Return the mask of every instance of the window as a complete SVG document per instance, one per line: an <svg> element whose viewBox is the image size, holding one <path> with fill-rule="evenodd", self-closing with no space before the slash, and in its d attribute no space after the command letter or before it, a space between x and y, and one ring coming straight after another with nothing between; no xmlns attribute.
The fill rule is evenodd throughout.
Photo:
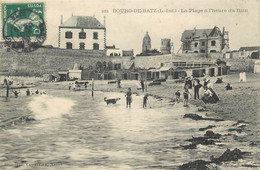
<svg viewBox="0 0 260 170"><path fill-rule="evenodd" d="M121 68L121 64L115 64L114 68L115 66L115 70L120 70Z"/></svg>
<svg viewBox="0 0 260 170"><path fill-rule="evenodd" d="M160 66L163 67L164 65L164 63L160 63Z"/></svg>
<svg viewBox="0 0 260 170"><path fill-rule="evenodd" d="M195 46L196 47L198 47L198 43L196 41Z"/></svg>
<svg viewBox="0 0 260 170"><path fill-rule="evenodd" d="M216 50L210 50L210 53L216 53Z"/></svg>
<svg viewBox="0 0 260 170"><path fill-rule="evenodd" d="M202 50L199 52L204 53L205 53L205 50Z"/></svg>
<svg viewBox="0 0 260 170"><path fill-rule="evenodd" d="M93 39L98 39L98 34L99 33L95 32L93 34Z"/></svg>
<svg viewBox="0 0 260 170"><path fill-rule="evenodd" d="M72 38L72 32L71 31L67 31L66 33L65 31L65 38Z"/></svg>
<svg viewBox="0 0 260 170"><path fill-rule="evenodd" d="M86 39L86 33L84 32L80 32L79 35L79 39Z"/></svg>
<svg viewBox="0 0 260 170"><path fill-rule="evenodd" d="M216 41L211 41L211 46L216 46Z"/></svg>
<svg viewBox="0 0 260 170"><path fill-rule="evenodd" d="M99 44L95 43L93 45L93 49L95 50L99 50Z"/></svg>
<svg viewBox="0 0 260 170"><path fill-rule="evenodd" d="M205 46L205 41L203 41L201 45L204 46Z"/></svg>
<svg viewBox="0 0 260 170"><path fill-rule="evenodd" d="M85 48L85 43L80 43L80 45L79 49L84 50Z"/></svg>
<svg viewBox="0 0 260 170"><path fill-rule="evenodd" d="M68 42L66 44L66 48L68 49L72 49L72 43Z"/></svg>
<svg viewBox="0 0 260 170"><path fill-rule="evenodd" d="M194 53L198 53L198 51L194 51Z"/></svg>

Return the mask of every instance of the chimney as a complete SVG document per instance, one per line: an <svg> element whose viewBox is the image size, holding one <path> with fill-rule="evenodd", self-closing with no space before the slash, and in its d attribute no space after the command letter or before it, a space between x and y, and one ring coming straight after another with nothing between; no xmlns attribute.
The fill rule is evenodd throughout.
<svg viewBox="0 0 260 170"><path fill-rule="evenodd" d="M60 25L61 24L62 26L63 22L63 15L61 15Z"/></svg>

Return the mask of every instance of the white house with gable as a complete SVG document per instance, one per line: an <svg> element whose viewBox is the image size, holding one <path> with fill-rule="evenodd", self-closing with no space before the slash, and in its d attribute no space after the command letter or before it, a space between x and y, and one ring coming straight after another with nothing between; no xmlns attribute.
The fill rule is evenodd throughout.
<svg viewBox="0 0 260 170"><path fill-rule="evenodd" d="M61 21L61 25L59 27L59 48L64 49L71 49L90 50L105 50L106 44L106 30L105 26L100 23L95 17L91 16L71 16L68 20L63 23L62 19Z"/></svg>

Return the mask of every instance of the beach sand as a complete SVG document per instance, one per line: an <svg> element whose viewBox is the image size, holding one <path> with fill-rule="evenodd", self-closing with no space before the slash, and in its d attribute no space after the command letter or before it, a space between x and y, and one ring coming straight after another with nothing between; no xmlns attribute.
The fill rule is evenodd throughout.
<svg viewBox="0 0 260 170"><path fill-rule="evenodd" d="M194 100L193 92L191 93L190 104L196 105L198 107L204 107L210 110L209 114L217 118L221 118L227 120L231 120L235 121L242 120L248 122L254 122L259 121L260 105L260 74L247 73L247 82L238 82L239 77L239 73L233 73L233 74L221 76L223 79L223 83L219 84L213 83L220 77L210 77L210 79L213 84L213 88L220 100L215 104L205 104L200 100ZM95 90L107 91L122 92L127 92L128 88L131 88L133 93L144 94L148 93L150 95L157 97L161 97L169 99L175 99L175 93L178 89L182 94L184 83L176 83L175 80L167 80L166 82L162 82L162 85L152 86L148 86L147 92L142 92L142 90L137 90L137 88L140 88L138 81L128 81L122 80L121 83L122 88L117 88L117 84L107 84L107 81L95 81ZM230 83L234 90L225 90L226 83ZM202 88L200 91L200 97L202 97ZM202 84L203 78L200 78ZM181 95L181 100L183 97Z"/></svg>

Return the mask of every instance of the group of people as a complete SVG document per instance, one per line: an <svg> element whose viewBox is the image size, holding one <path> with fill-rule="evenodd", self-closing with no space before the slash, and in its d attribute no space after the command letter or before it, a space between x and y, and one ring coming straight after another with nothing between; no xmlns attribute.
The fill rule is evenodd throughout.
<svg viewBox="0 0 260 170"><path fill-rule="evenodd" d="M194 99L200 99L200 91L201 87L203 87L204 93L203 97L201 98L204 103L216 103L219 99L213 89L213 85L209 79L205 78L203 80L203 86L200 82L200 80L191 76L192 77L187 77L186 76L184 85L183 98L184 106L187 106L193 90L194 90ZM178 91L175 94L175 98L176 102L178 102L180 101L180 97L181 95L180 90L176 90ZM222 79L221 80L222 82Z"/></svg>
<svg viewBox="0 0 260 170"><path fill-rule="evenodd" d="M69 83L68 89L71 90L71 89L74 90L80 90L81 88L80 83L79 85L78 81L73 82L75 83ZM85 82L84 84L84 88L87 89L87 84L89 83Z"/></svg>
<svg viewBox="0 0 260 170"><path fill-rule="evenodd" d="M128 88L128 91L125 96L126 98L126 108L131 108L132 99L132 95L131 88ZM145 94L143 98L143 108L146 108L147 107L148 99L148 94Z"/></svg>
<svg viewBox="0 0 260 170"><path fill-rule="evenodd" d="M12 91L15 96L16 99L18 97L20 93L20 89L18 90L12 90ZM33 93L33 92L29 90L29 87L25 92L27 97L28 96L35 94ZM37 93L37 95L40 94L46 94L46 92L45 91L41 92L37 89L35 92L36 95Z"/></svg>

